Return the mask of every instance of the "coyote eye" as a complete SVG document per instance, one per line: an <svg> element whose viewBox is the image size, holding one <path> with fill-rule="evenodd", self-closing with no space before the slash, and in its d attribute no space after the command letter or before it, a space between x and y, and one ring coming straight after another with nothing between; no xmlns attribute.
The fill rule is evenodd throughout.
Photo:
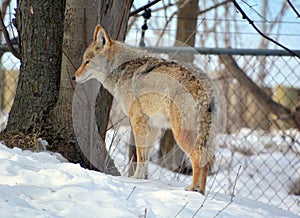
<svg viewBox="0 0 300 218"><path fill-rule="evenodd" d="M90 63L90 60L86 60L85 63L86 65Z"/></svg>

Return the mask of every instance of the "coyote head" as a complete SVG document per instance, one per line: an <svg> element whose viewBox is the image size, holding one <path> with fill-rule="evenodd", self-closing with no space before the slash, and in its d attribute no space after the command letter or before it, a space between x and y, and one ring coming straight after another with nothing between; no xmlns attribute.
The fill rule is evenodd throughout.
<svg viewBox="0 0 300 218"><path fill-rule="evenodd" d="M102 84L106 77L106 73L110 71L109 67L112 56L114 52L114 47L115 41L111 39L106 30L102 26L98 25L95 28L93 40L89 46L86 50L83 56L83 60L81 66L77 70L74 77L72 79L79 83L82 83L94 78L98 80Z"/></svg>

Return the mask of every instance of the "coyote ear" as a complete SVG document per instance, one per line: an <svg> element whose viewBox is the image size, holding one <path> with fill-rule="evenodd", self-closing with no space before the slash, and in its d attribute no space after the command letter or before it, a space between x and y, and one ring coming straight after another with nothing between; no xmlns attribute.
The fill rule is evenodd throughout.
<svg viewBox="0 0 300 218"><path fill-rule="evenodd" d="M94 32L94 42L97 42L99 46L103 47L103 46L107 45L111 45L112 41L105 29L102 26L98 25L97 25Z"/></svg>

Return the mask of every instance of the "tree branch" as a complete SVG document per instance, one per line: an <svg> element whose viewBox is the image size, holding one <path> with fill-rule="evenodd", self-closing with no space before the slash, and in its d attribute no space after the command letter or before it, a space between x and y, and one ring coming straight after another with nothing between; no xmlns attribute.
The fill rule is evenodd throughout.
<svg viewBox="0 0 300 218"><path fill-rule="evenodd" d="M14 56L20 60L21 59L21 55L20 54L13 46L10 39L9 34L6 28L2 17L2 13L0 9L0 28L2 29L5 40L7 44L9 50Z"/></svg>
<svg viewBox="0 0 300 218"><path fill-rule="evenodd" d="M198 14L199 15L203 14L211 10L218 8L220 6L228 4L227 3L231 1L232 0L226 0L222 2L221 2L210 7L206 9L199 11Z"/></svg>
<svg viewBox="0 0 300 218"><path fill-rule="evenodd" d="M10 3L11 0L6 0L2 2L1 10L3 11L2 18L3 20L6 13L7 8Z"/></svg>
<svg viewBox="0 0 300 218"><path fill-rule="evenodd" d="M300 19L300 14L299 13L294 6L290 1L291 0L287 0L288 3L294 12L296 13L298 19L299 17Z"/></svg>
<svg viewBox="0 0 300 218"><path fill-rule="evenodd" d="M154 1L147 4L137 9L129 14L129 17L134 16L140 12L146 9L147 8L151 7L152 6L162 0L154 0Z"/></svg>
<svg viewBox="0 0 300 218"><path fill-rule="evenodd" d="M242 18L247 20L252 27L263 37L277 45L287 51L294 56L298 57L300 60L300 55L296 54L295 52L283 45L279 43L273 39L269 37L262 32L260 30L254 23L254 21L250 19L239 5L235 0L232 0L232 2L237 10L242 14Z"/></svg>
<svg viewBox="0 0 300 218"><path fill-rule="evenodd" d="M300 125L294 118L290 116L292 112L287 108L280 104L272 100L272 98L267 95L264 91L253 82L237 64L233 57L228 55L219 55L220 59L225 65L228 70L237 81L242 85L249 91L262 107L275 114L279 119L283 117L286 122L292 127L297 128L299 129Z"/></svg>

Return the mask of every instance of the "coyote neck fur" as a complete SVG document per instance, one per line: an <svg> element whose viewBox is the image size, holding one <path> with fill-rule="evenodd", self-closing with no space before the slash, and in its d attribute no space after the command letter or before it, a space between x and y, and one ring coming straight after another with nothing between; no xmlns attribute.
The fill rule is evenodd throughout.
<svg viewBox="0 0 300 218"><path fill-rule="evenodd" d="M117 81L121 80L124 75L122 75L126 73L126 70L121 71L120 69L122 69L136 60L141 58L150 56L147 51L143 50L136 49L122 43L117 42L114 46L114 56L111 60L108 53L108 57L106 65L106 71L104 76L103 81L100 81L105 88L112 94L114 94L113 90L116 88L117 82ZM126 51L126 53L123 52Z"/></svg>
<svg viewBox="0 0 300 218"><path fill-rule="evenodd" d="M103 83L103 86L114 95L118 87L122 87L123 84L131 80L136 75L141 75L149 73L150 71L163 65L167 66L171 64L176 65L176 63L174 62L167 62L166 60L148 56L140 56L142 57L135 58L123 63L117 67L111 72L110 72L106 78Z"/></svg>

